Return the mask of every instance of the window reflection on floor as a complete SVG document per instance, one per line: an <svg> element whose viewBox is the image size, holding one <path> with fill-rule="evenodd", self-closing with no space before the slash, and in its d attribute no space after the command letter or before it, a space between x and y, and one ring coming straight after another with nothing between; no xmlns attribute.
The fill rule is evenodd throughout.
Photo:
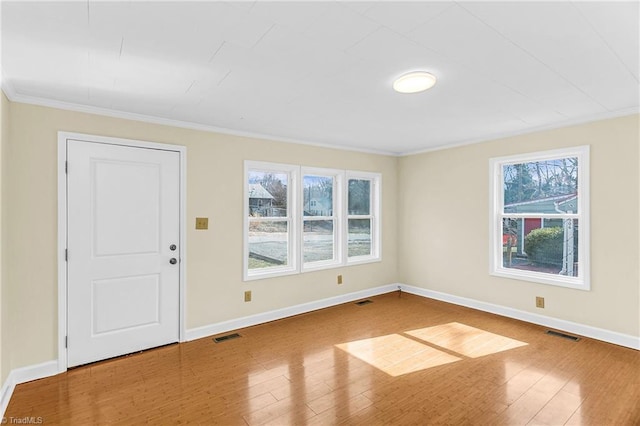
<svg viewBox="0 0 640 426"><path fill-rule="evenodd" d="M527 345L526 343L503 336L482 330L463 324L455 322L405 332L409 335L419 339L471 358L479 357Z"/></svg>
<svg viewBox="0 0 640 426"><path fill-rule="evenodd" d="M527 345L527 343L455 322L404 332L405 336L398 334L393 334L339 344L336 347L392 376L398 376L470 358L480 357L508 350Z"/></svg>
<svg viewBox="0 0 640 426"><path fill-rule="evenodd" d="M335 345L339 348L381 370L392 376L397 376L449 363L461 360L459 358L398 334L392 334L383 336Z"/></svg>

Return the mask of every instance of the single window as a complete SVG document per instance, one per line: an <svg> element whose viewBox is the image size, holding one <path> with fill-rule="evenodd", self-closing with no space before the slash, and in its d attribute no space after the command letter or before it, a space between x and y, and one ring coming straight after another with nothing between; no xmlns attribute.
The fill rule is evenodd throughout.
<svg viewBox="0 0 640 426"><path fill-rule="evenodd" d="M341 263L340 248L340 192L341 176L344 172L324 169L312 169L302 168L303 180L302 196L303 204L303 238L302 245L303 269L315 269L333 266Z"/></svg>
<svg viewBox="0 0 640 426"><path fill-rule="evenodd" d="M589 289L589 241L588 237L589 155L588 146L491 159L491 186L492 190L491 227L492 250L491 257L491 273L495 275L587 290Z"/></svg>
<svg viewBox="0 0 640 426"><path fill-rule="evenodd" d="M295 210L295 184L297 177L297 169L286 165L251 163L246 166L246 205L245 278L284 274L293 272L297 269L295 251L295 241L296 229L294 220Z"/></svg>
<svg viewBox="0 0 640 426"><path fill-rule="evenodd" d="M353 173L348 176L347 213L347 256L349 262L359 262L379 259L380 232L379 227L379 198L380 176L375 174L357 174Z"/></svg>

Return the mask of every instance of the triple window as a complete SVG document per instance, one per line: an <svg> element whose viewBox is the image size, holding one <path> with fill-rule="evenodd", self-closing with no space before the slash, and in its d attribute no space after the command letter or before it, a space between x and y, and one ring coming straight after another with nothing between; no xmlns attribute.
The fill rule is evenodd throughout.
<svg viewBox="0 0 640 426"><path fill-rule="evenodd" d="M249 280L340 266L348 264L376 261L380 259L380 175L373 173L301 167L300 166L246 161L245 166L245 196L244 279Z"/></svg>

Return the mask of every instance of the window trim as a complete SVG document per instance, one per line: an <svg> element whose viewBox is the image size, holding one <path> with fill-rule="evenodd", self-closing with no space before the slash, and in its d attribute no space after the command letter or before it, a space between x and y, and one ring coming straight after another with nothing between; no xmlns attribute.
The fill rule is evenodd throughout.
<svg viewBox="0 0 640 426"><path fill-rule="evenodd" d="M347 265L370 263L381 260L381 218L381 210L380 206L382 178L379 173L347 171L345 176L344 213L344 235L343 250ZM358 218L371 219L371 255L355 256L349 257L348 252L348 223L349 219L360 219ZM353 179L369 180L371 182L370 189L370 215L350 215L348 211L348 183Z"/></svg>
<svg viewBox="0 0 640 426"><path fill-rule="evenodd" d="M296 221L299 172L299 167L285 164L271 163L267 162L245 161L244 167L243 202L244 206L243 213L243 277L244 281L295 274L299 272L298 259L298 239L297 235L298 227ZM289 177L289 181L287 187L287 215L286 219L288 223L288 265L280 267L278 266L262 269L249 270L249 242L248 244L250 216L249 215L249 198L248 200L249 186L248 175L251 170L278 173L287 173ZM274 219L275 221L284 219Z"/></svg>
<svg viewBox="0 0 640 426"><path fill-rule="evenodd" d="M380 173L323 168L248 160L244 160L243 187L243 281L250 281L355 265L381 261L381 195L382 177ZM249 174L251 170L278 173L288 173L290 181L287 190L288 197L287 204L290 227L288 240L289 248L289 264L285 267L272 267L249 270L249 224L251 220L249 216L250 207L248 195L249 191ZM304 262L304 181L304 175L334 177L333 206L335 220L334 233L334 259L329 261ZM371 215L372 220L371 243L371 255L348 258L348 180L354 178L371 180Z"/></svg>
<svg viewBox="0 0 640 426"><path fill-rule="evenodd" d="M590 210L589 190L590 172L589 168L590 158L590 146L581 146L491 158L489 164L490 180L489 243L490 275L551 285L588 291L590 290ZM513 217L531 217L547 219L562 217L566 218L568 215L515 213L511 214L504 214L504 197L502 169L503 165L564 158L578 157L578 204L577 213L570 215L579 222L578 235L578 277L572 277L503 267L502 244L502 218L506 216Z"/></svg>
<svg viewBox="0 0 640 426"><path fill-rule="evenodd" d="M301 268L301 272L313 271L338 267L343 264L342 259L343 247L342 240L342 223L341 216L343 199L342 195L344 182L344 171L333 169L306 167L301 168L300 202L299 217L300 241L300 249L299 256ZM334 219L333 249L334 257L330 260L311 262L304 262L304 220L329 220ZM333 177L334 181L334 185L332 193L333 203L333 211L334 215L330 217L308 216L304 216L304 176Z"/></svg>

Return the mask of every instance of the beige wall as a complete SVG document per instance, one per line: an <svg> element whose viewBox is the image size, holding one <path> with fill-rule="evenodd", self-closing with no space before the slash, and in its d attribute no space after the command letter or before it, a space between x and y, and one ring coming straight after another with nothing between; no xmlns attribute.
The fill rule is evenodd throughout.
<svg viewBox="0 0 640 426"><path fill-rule="evenodd" d="M640 336L639 216L640 191L638 115L535 133L401 158L399 165L399 249L399 281L411 285L545 315L635 336ZM489 158L580 145L591 145L591 291L583 291L489 276ZM545 296L545 310L535 308L535 296Z"/></svg>
<svg viewBox="0 0 640 426"><path fill-rule="evenodd" d="M183 145L187 147L188 180L187 197L187 328L193 328L391 283L400 282L638 336L640 235L639 116L632 116L400 158L276 142L164 126L10 102L2 100L2 224L2 239L1 304L2 380L11 369L53 360L57 358L57 267L56 263L57 215L57 131L67 131ZM381 172L383 176L383 262L242 283L243 163L245 159ZM586 292L494 277L488 275L488 162L490 157L585 144L591 145L592 263L592 291ZM195 231L192 226L196 216L210 217L209 231ZM534 296L546 297L545 311L534 308ZM243 291L253 290L253 302L243 303ZM345 284L336 286L336 274L344 274Z"/></svg>
<svg viewBox="0 0 640 426"><path fill-rule="evenodd" d="M56 262L57 214L57 131L67 131L184 145L187 149L187 241L187 328L193 328L391 283L397 279L396 221L397 158L385 156L268 141L157 125L16 103L11 103L11 133L12 148L8 176L12 184L6 187L6 210L10 226L6 231L11 250L5 252L11 327L9 341L18 343L9 355L10 369L57 359L57 267ZM383 177L382 231L383 235L383 262L243 283L242 279L243 165L245 159L279 162L321 167L381 172ZM194 231L193 226L195 216L209 218L209 231ZM244 290L253 290L253 302L243 303ZM344 277L344 285L336 285L336 276L340 272Z"/></svg>
<svg viewBox="0 0 640 426"><path fill-rule="evenodd" d="M5 296L6 286L7 281L5 278L6 269L4 266L5 260L3 256L4 251L5 221L5 215L4 210L7 204L4 200L4 186L8 183L4 176L7 171L6 163L8 158L6 154L9 142L10 110L10 104L3 92L0 90L0 383L4 383L9 373L8 363L5 362L10 345L7 339L8 333L6 329L9 323L6 319L9 310L5 306L8 300Z"/></svg>

